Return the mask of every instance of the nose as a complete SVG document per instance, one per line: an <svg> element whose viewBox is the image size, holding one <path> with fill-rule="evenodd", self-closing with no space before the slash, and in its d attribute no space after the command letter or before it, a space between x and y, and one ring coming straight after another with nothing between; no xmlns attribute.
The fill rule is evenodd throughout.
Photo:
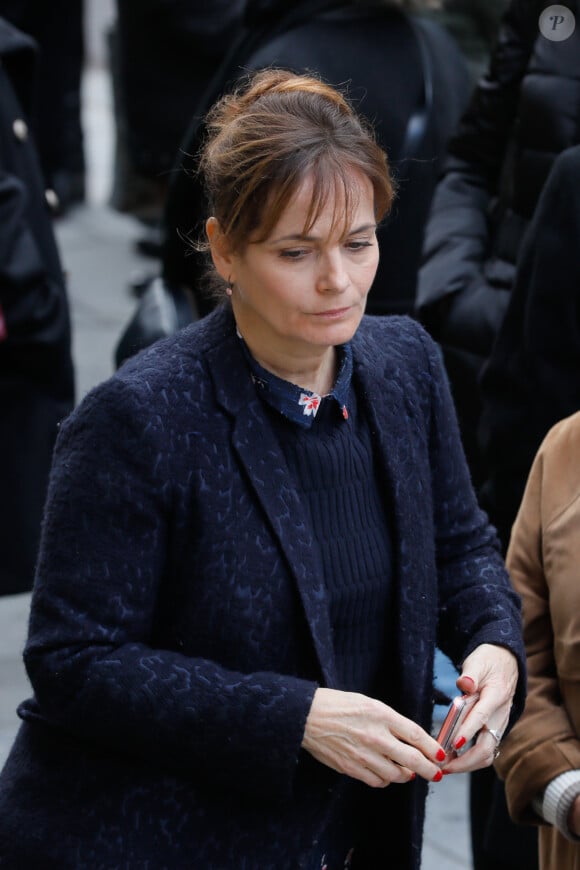
<svg viewBox="0 0 580 870"><path fill-rule="evenodd" d="M320 259L319 270L317 278L317 289L322 292L342 293L349 287L350 280L341 250L332 249L332 251L328 251L321 254Z"/></svg>

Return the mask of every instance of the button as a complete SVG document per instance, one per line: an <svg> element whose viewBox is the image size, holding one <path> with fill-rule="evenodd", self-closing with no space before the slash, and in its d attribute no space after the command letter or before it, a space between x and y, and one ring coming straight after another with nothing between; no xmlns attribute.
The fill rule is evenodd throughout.
<svg viewBox="0 0 580 870"><path fill-rule="evenodd" d="M19 141L23 142L27 140L28 136L28 127L26 123L23 119L16 119L13 123L12 127L14 135Z"/></svg>
<svg viewBox="0 0 580 870"><path fill-rule="evenodd" d="M45 199L48 205L53 212L57 212L60 207L60 201L58 196L55 191L49 188L45 190Z"/></svg>

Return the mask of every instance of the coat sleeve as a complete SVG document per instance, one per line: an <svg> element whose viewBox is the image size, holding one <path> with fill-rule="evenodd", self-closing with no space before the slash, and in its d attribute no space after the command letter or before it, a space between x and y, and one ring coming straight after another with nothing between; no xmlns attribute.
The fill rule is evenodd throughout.
<svg viewBox="0 0 580 870"><path fill-rule="evenodd" d="M571 717L578 719L578 709L569 710L565 699L577 694L577 653L578 637L574 624L580 605L577 580L578 548L575 538L580 516L577 479L574 469L577 464L578 437L571 455L564 442L556 443L562 428L556 427L545 440L533 464L519 512L514 525L507 560L513 582L523 599L524 633L528 663L529 690L523 715L503 744L495 767L506 784L506 795L511 816L518 822L540 824L541 820L532 810L531 803L556 776L567 771L580 769L580 739ZM547 505L554 493L559 504L555 512ZM573 480L576 493L564 495ZM576 416L575 426L577 431L580 421Z"/></svg>
<svg viewBox="0 0 580 870"><path fill-rule="evenodd" d="M306 718L316 686L312 683L272 673L240 673L225 669L217 662L187 657L174 650L157 648L153 642L159 591L167 569L167 547L172 528L173 490L181 483L171 478L172 437L169 420L150 427L152 412L141 392L116 377L91 393L62 428L57 445L47 502L25 660L42 720L89 744L172 769L217 787L254 792L279 800L292 793Z"/></svg>
<svg viewBox="0 0 580 870"><path fill-rule="evenodd" d="M26 345L34 342L40 346L54 340L54 334L59 335L64 287L56 287L49 273L37 240L27 219L27 203L30 193L20 179L5 171L0 171L0 301L6 318L7 338L11 344Z"/></svg>

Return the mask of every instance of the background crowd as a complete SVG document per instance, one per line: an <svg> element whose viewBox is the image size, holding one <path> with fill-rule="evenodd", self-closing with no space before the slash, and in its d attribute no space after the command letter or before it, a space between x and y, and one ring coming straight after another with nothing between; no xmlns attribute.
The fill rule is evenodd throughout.
<svg viewBox="0 0 580 870"><path fill-rule="evenodd" d="M297 71L316 70L332 84L345 83L356 108L372 120L390 159L398 191L395 209L380 231L381 263L366 309L372 314L407 313L421 321L439 344L455 401L472 479L506 550L535 453L552 424L578 410L577 365L579 343L576 310L578 275L580 100L580 27L561 40L544 36L538 23L549 4L540 0L429 3L256 0L167 4L159 0L119 2L107 44L114 94L116 143L111 206L140 222L139 249L150 256L150 273L134 288L136 312L131 324L119 323L118 365L143 345L214 308L212 298L202 291L205 263L191 248L205 213L204 191L191 171L204 131L202 116L242 71L277 64ZM0 595L30 590L52 449L58 425L75 404L67 292L51 224L86 195L80 84L85 53L81 0L60 0L49 9L38 0L0 2L2 164L1 169L0 282L0 491L15 493L2 507ZM472 833L474 868L532 868L536 861L536 830L510 822L501 783L491 771L472 775ZM565 5L578 18L577 2ZM119 276L120 293L130 276Z"/></svg>

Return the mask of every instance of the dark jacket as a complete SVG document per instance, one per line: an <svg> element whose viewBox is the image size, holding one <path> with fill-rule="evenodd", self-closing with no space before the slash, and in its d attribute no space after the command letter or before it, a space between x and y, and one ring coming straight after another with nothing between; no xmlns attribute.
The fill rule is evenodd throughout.
<svg viewBox="0 0 580 870"><path fill-rule="evenodd" d="M198 107L180 150L178 163L171 178L164 223L166 239L163 260L163 276L170 285L200 288L206 268L205 258L191 250L184 237L201 238L208 209L200 181L183 169L195 169L195 160L205 132L200 119L219 96L230 88L243 72L271 66L290 68L296 72L315 71L334 86L346 86L356 108L374 124L379 141L387 152L399 190L392 214L378 232L381 260L366 310L371 314L406 313L412 309L424 227L446 144L467 102L470 91L469 75L463 58L454 40L435 22L407 14L389 5L370 7L342 0L305 0L289 4L288 0L256 0L248 5L246 28ZM197 291L196 300L198 311L205 315L214 304ZM193 155L191 162L183 155Z"/></svg>
<svg viewBox="0 0 580 870"><path fill-rule="evenodd" d="M52 449L59 420L71 410L74 397L68 306L63 276L37 156L29 127L28 112L33 84L34 43L0 18L0 304L4 325L0 332L0 489L3 495L0 511L0 594L30 589Z"/></svg>
<svg viewBox="0 0 580 870"><path fill-rule="evenodd" d="M508 0L443 0L442 6L429 13L446 28L456 40L466 58L474 85L487 69L491 52L496 42L500 19L507 6Z"/></svg>
<svg viewBox="0 0 580 870"><path fill-rule="evenodd" d="M194 3L162 0L125 0L117 3L117 21L114 47L117 79L116 84L129 155L133 167L140 175L162 182L171 169L177 150L189 123L190 117L241 24L244 0L198 0Z"/></svg>
<svg viewBox="0 0 580 870"><path fill-rule="evenodd" d="M487 359L506 311L523 236L556 155L580 140L580 28L565 42L550 41L539 34L538 20L545 3L540 0L512 0L502 22L498 44L492 58L489 74L480 83L455 136L451 139L444 174L437 188L425 234L424 262L419 274L416 303L417 314L443 348L470 463L477 485L485 475L477 445L477 428L480 410L478 380L482 363ZM568 5L578 15L578 3L572 0Z"/></svg>
<svg viewBox="0 0 580 870"><path fill-rule="evenodd" d="M316 685L336 685L332 640L317 546L246 365L229 308L222 308L126 363L112 379L95 389L62 427L55 458L25 656L36 699L21 706L22 728L0 779L0 865L71 868L120 867L295 870L307 861L331 801L341 793L341 778L300 750L304 726ZM396 627L391 704L402 713L429 729L433 702L433 662L435 642L457 663L482 642L507 644L518 655L523 672L519 604L509 584L493 532L476 503L460 446L453 410L436 348L413 320L365 318L353 340L354 382L375 441L378 470L396 530L394 569ZM369 810L377 819L372 847L378 860L402 870L419 867L426 782L369 791ZM513 714L520 715L524 688L522 679Z"/></svg>
<svg viewBox="0 0 580 870"><path fill-rule="evenodd" d="M555 423L580 409L580 160L580 145L563 152L555 161L523 244L514 287L499 335L482 375L482 412L479 434L488 472L481 494L482 503L493 515L502 540L508 541L534 457L545 435Z"/></svg>

